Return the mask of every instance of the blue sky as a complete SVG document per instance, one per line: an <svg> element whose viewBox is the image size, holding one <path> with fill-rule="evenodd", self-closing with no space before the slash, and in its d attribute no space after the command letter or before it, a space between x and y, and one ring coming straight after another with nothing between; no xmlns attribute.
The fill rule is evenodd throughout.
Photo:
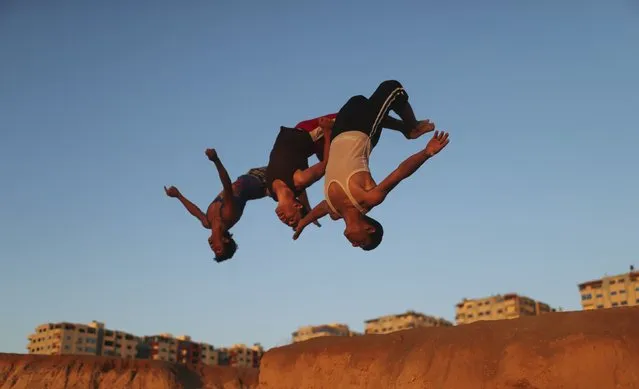
<svg viewBox="0 0 639 389"><path fill-rule="evenodd" d="M0 180L2 184L0 210L0 352L25 352L26 337L39 322L101 320L109 327L141 334L172 332L217 345L260 342L267 347L283 343L299 325L342 321L361 331L365 319L410 309L454 319L454 304L463 298L515 291L566 309L580 309L577 282L626 271L638 258L639 214L638 145L639 7L631 1L444 2L316 1L135 1L4 1L0 2ZM208 232L173 199L164 196L163 185L174 185L203 208L221 189L216 171L203 154L206 147L215 147L233 177L266 162L279 127L335 111L353 94L369 94L384 79L397 79L405 85L418 118L430 118L452 135L449 147L396 189L372 215L386 226L383 245L371 253L352 248L342 235L343 223L324 220L322 228L309 227L298 241L291 240L292 231L277 220L271 199L252 202L233 232L240 247L234 259L217 265L207 244ZM380 181L406 157L425 145L427 138L411 141L386 131L371 158L372 175ZM321 201L321 183L309 189L312 204Z"/></svg>

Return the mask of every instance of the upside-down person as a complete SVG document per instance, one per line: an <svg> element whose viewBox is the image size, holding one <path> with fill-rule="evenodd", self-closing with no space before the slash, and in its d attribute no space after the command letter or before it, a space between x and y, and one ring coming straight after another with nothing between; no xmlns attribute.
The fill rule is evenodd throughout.
<svg viewBox="0 0 639 389"><path fill-rule="evenodd" d="M281 221L288 226L295 227L303 215L311 210L306 193L306 189L323 177L326 165L326 157L330 140L330 133L334 120L335 114L331 114L298 123L295 127L291 128L282 126L271 150L266 171L267 188L271 197L278 203L275 210L276 214ZM309 167L308 159L315 154L320 161Z"/></svg>
<svg viewBox="0 0 639 389"><path fill-rule="evenodd" d="M400 182L413 174L429 159L441 151L449 142L448 133L436 132L425 148L406 159L391 174L378 184L374 181L369 168L369 155L379 140L383 127L399 131L408 139L416 139L428 132L434 131L435 125L428 120L417 121L405 90L398 81L390 80L381 83L372 95L367 98L361 95L351 97L341 109L336 118L331 133L330 146L326 155L328 162L325 168L324 187L325 200L320 203L298 223L293 239L297 239L307 225L329 214L333 220L343 219L345 223L344 234L353 246L369 251L376 248L382 242L383 230L381 223L366 215L370 210L383 202L386 197ZM398 120L388 116L392 109L403 120Z"/></svg>
<svg viewBox="0 0 639 389"><path fill-rule="evenodd" d="M173 186L168 188L164 187L166 194L170 197L177 198L182 203L189 213L198 219L204 228L212 230L208 239L209 245L216 256L215 261L221 262L231 258L237 250L237 245L232 235L229 231L240 219L248 201L264 198L268 194L266 182L266 167L253 168L232 182L226 169L214 149L207 149L205 153L209 159L216 166L223 189L208 206L206 213L202 212L198 207L181 194L177 188Z"/></svg>

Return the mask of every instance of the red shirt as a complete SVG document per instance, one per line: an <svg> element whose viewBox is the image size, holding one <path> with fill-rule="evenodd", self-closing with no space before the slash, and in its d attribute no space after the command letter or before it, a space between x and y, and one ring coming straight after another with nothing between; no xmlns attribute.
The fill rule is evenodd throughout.
<svg viewBox="0 0 639 389"><path fill-rule="evenodd" d="M325 117L329 119L333 119L337 117L337 113L333 113L312 119L306 120L298 123L295 127L296 128L303 130L307 132L311 132L319 127L319 119Z"/></svg>
<svg viewBox="0 0 639 389"><path fill-rule="evenodd" d="M323 148L324 144L323 139L323 131L319 125L319 119L322 118L335 119L338 113L334 113L312 119L306 120L299 123L294 127L310 134L315 144L315 152L318 159L321 160L323 159Z"/></svg>

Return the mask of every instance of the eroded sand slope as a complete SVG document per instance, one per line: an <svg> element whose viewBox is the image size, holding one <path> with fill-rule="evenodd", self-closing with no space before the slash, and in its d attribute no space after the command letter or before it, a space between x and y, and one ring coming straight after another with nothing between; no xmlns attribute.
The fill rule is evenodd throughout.
<svg viewBox="0 0 639 389"><path fill-rule="evenodd" d="M269 350L263 358L260 370L260 389L332 389L349 388L390 389L394 388L409 389L449 388L454 389L554 389L626 389L639 388L639 308L616 308L596 311L555 313L523 319L476 323L457 327L414 329L387 335L371 335L349 338L334 337L317 339Z"/></svg>
<svg viewBox="0 0 639 389"><path fill-rule="evenodd" d="M86 356L49 356L6 354L0 354L0 389L173 389L236 389L255 388L257 383L257 369L240 369L208 366L189 368L159 361L127 360Z"/></svg>

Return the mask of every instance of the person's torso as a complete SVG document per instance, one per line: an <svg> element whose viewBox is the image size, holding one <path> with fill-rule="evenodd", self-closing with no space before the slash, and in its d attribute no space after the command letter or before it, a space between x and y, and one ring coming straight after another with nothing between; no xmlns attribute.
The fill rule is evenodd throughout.
<svg viewBox="0 0 639 389"><path fill-rule="evenodd" d="M261 174L265 175L266 167L252 169L246 174L239 176L232 185L233 188L232 207L227 207L225 203L225 196L224 191L221 191L212 202L207 213L215 217L219 217L224 224L230 229L241 217L248 201L259 199L267 195L265 179Z"/></svg>
<svg viewBox="0 0 639 389"><path fill-rule="evenodd" d="M315 153L314 142L309 134L300 130L296 129L282 127L271 152L266 172L267 187L270 191L273 198L277 200L272 189L273 181L280 180L286 184L297 196L302 192L295 187L293 176L297 170L304 170L308 168L308 158Z"/></svg>
<svg viewBox="0 0 639 389"><path fill-rule="evenodd" d="M370 176L369 159L371 148L370 139L365 133L358 131L349 131L340 134L332 140L329 153L329 157L325 172L324 183L324 190L325 198L331 211L339 215L343 206L351 205L365 215L367 211L356 198L361 198L361 184L365 184L365 180ZM354 182L359 185L350 185Z"/></svg>

